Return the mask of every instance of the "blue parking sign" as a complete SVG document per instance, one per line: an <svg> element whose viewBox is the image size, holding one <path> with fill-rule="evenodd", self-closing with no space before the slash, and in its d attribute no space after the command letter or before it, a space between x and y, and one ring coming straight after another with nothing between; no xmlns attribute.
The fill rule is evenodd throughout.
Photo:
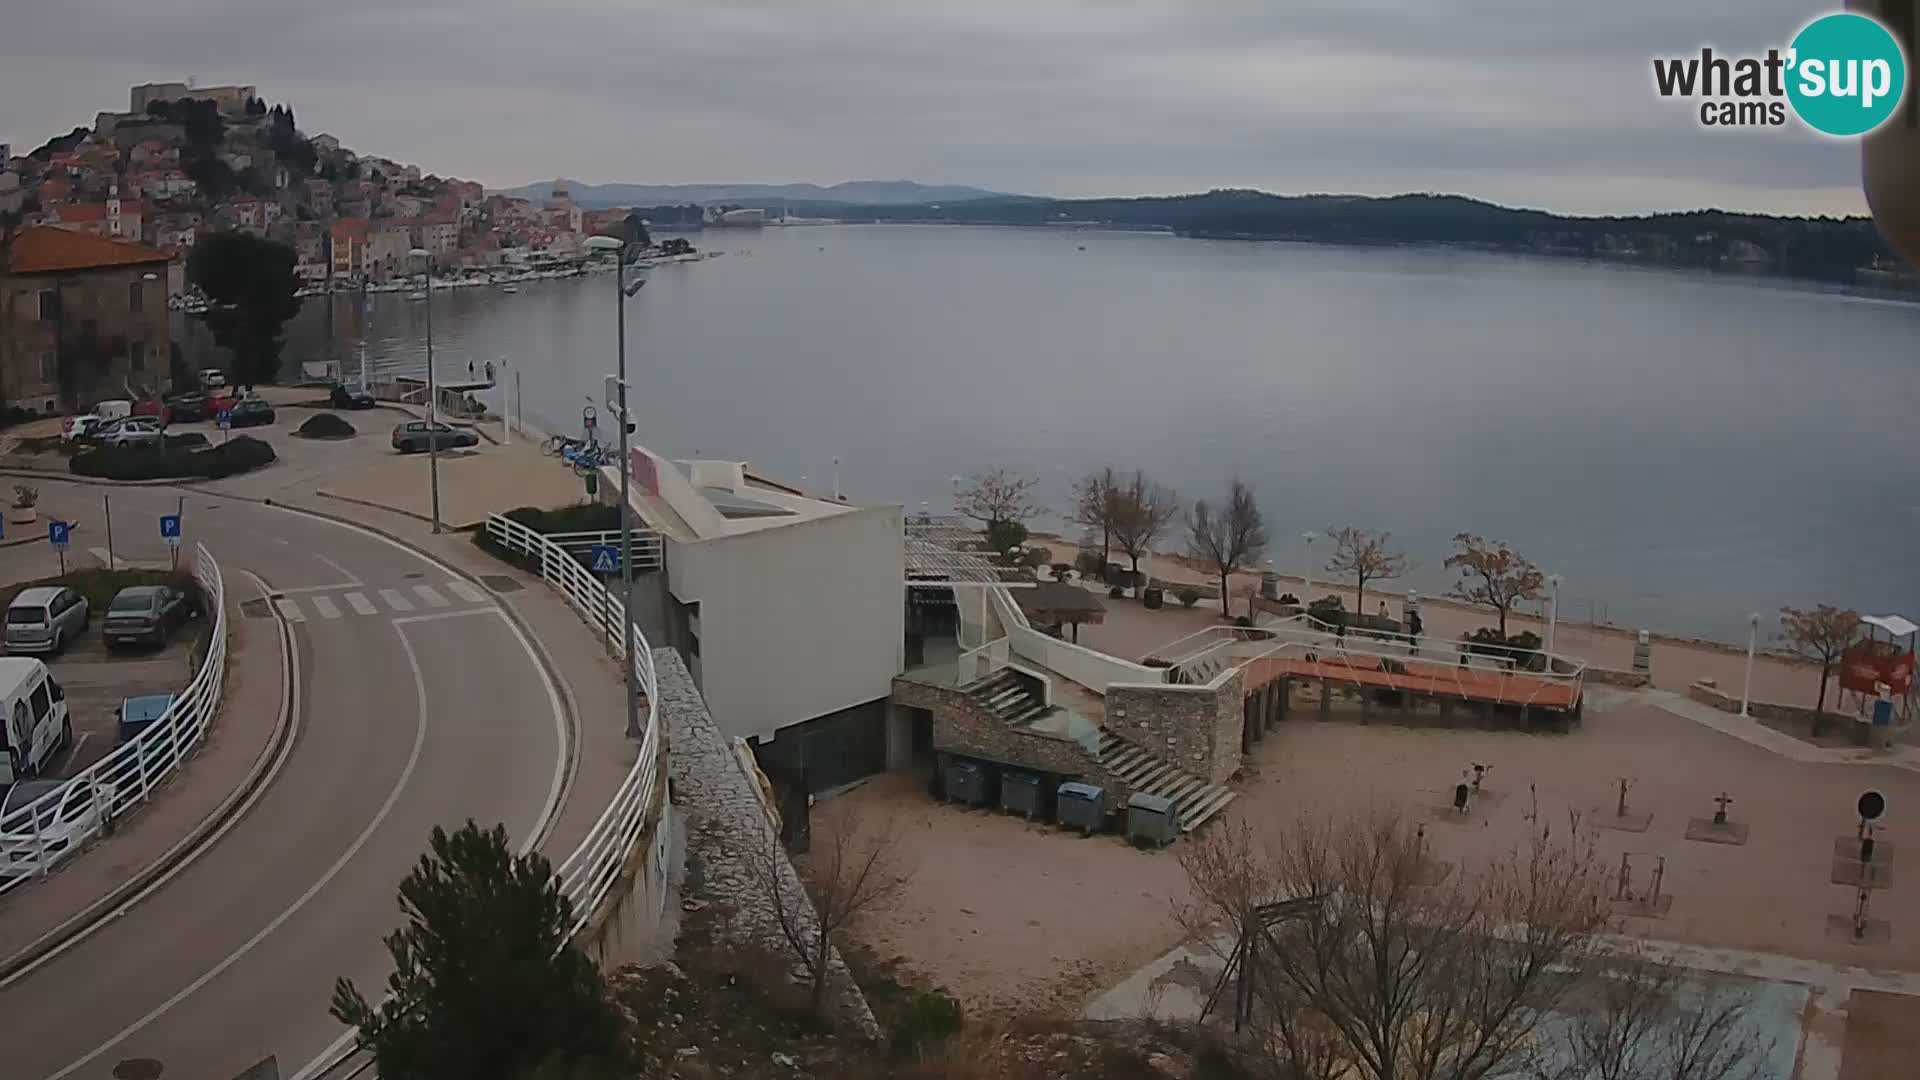
<svg viewBox="0 0 1920 1080"><path fill-rule="evenodd" d="M597 544L591 546L590 567L594 573L611 574L620 572L621 567L619 550L615 545Z"/></svg>
<svg viewBox="0 0 1920 1080"><path fill-rule="evenodd" d="M70 541L70 523L58 520L50 520L48 524L48 537L51 545L57 548L64 548L68 546Z"/></svg>
<svg viewBox="0 0 1920 1080"><path fill-rule="evenodd" d="M160 535L169 546L178 546L181 539L181 517L177 514L174 515L164 515L160 517Z"/></svg>
<svg viewBox="0 0 1920 1080"><path fill-rule="evenodd" d="M216 421L218 428L223 430L231 428L231 411L224 409L216 412Z"/></svg>

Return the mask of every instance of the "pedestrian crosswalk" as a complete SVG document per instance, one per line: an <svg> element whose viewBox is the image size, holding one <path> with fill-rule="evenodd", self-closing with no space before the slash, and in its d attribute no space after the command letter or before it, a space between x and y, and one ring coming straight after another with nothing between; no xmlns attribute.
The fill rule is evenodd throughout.
<svg viewBox="0 0 1920 1080"><path fill-rule="evenodd" d="M408 614L419 610L436 611L462 606L492 603L491 596L468 582L455 579L438 586L430 584L414 584L406 591L396 588L352 590L342 589L336 596L330 591L314 591L299 595L281 595L274 598L274 606L289 623L303 623L315 618L325 621L352 616L376 616L384 614Z"/></svg>

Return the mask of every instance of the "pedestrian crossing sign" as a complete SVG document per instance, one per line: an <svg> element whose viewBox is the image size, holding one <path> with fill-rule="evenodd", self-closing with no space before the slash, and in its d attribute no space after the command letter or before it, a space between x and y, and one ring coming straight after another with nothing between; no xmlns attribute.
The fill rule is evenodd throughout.
<svg viewBox="0 0 1920 1080"><path fill-rule="evenodd" d="M590 565L593 572L599 574L611 574L620 572L620 562L619 551L615 546L606 544L597 544L592 546L590 556Z"/></svg>

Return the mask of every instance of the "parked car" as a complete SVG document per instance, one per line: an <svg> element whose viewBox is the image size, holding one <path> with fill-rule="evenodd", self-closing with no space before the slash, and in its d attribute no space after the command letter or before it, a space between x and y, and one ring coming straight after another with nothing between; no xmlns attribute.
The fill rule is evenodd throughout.
<svg viewBox="0 0 1920 1080"><path fill-rule="evenodd" d="M89 603L74 589L62 586L42 586L25 589L18 593L7 609L4 638L7 651L14 653L59 653L66 644L86 631L90 623Z"/></svg>
<svg viewBox="0 0 1920 1080"><path fill-rule="evenodd" d="M211 412L208 395L203 392L195 391L175 396L168 403L171 420L175 422L186 422L203 421L209 419Z"/></svg>
<svg viewBox="0 0 1920 1080"><path fill-rule="evenodd" d="M175 699L175 695L170 693L157 693L126 698L116 710L117 724L116 746L128 744L164 715Z"/></svg>
<svg viewBox="0 0 1920 1080"><path fill-rule="evenodd" d="M73 742L65 691L42 661L30 658L0 657L0 787L40 775L53 757Z"/></svg>
<svg viewBox="0 0 1920 1080"><path fill-rule="evenodd" d="M270 403L259 397L249 397L233 402L228 411L230 426L237 428L241 427L272 424L275 419L275 413Z"/></svg>
<svg viewBox="0 0 1920 1080"><path fill-rule="evenodd" d="M430 446L445 449L477 446L479 438L473 431L453 427L444 423L421 421L402 422L394 428L391 439L392 447L403 454L428 450Z"/></svg>
<svg viewBox="0 0 1920 1080"><path fill-rule="evenodd" d="M366 409L375 407L376 399L363 388L352 388L342 385L337 385L332 388L330 395L330 404L337 409Z"/></svg>
<svg viewBox="0 0 1920 1080"><path fill-rule="evenodd" d="M204 368L197 373L198 382L202 388L209 389L227 386L227 380L223 370L216 368Z"/></svg>
<svg viewBox="0 0 1920 1080"><path fill-rule="evenodd" d="M171 415L171 406L159 398L144 398L134 403L131 415L141 417L152 417L160 419L163 423L168 422Z"/></svg>
<svg viewBox="0 0 1920 1080"><path fill-rule="evenodd" d="M16 784L0 799L0 820L23 808L39 803L31 816L21 815L17 821L7 821L6 831L0 833L0 877L20 877L40 872L96 835L111 816L115 803L115 786L85 778L69 780L37 780Z"/></svg>
<svg viewBox="0 0 1920 1080"><path fill-rule="evenodd" d="M105 614L102 634L105 644L110 648L132 643L147 643L164 646L172 632L191 615L191 607L185 593L170 586L146 585L123 588L115 595Z"/></svg>
<svg viewBox="0 0 1920 1080"><path fill-rule="evenodd" d="M62 424L63 439L70 441L95 433L103 426L132 414L133 402L121 399L97 402L88 413L66 418Z"/></svg>
<svg viewBox="0 0 1920 1080"><path fill-rule="evenodd" d="M114 423L111 431L98 438L103 445L118 447L134 447L157 448L165 444L164 423L160 418L152 416L132 416Z"/></svg>

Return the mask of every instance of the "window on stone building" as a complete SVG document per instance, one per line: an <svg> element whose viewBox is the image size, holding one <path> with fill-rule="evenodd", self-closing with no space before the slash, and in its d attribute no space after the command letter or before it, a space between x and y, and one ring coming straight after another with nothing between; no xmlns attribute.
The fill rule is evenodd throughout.
<svg viewBox="0 0 1920 1080"><path fill-rule="evenodd" d="M142 282L134 281L128 285L128 296L129 312L134 313L142 312L143 295Z"/></svg>
<svg viewBox="0 0 1920 1080"><path fill-rule="evenodd" d="M60 318L61 298L58 290L44 290L39 293L39 320L49 322L56 321Z"/></svg>

